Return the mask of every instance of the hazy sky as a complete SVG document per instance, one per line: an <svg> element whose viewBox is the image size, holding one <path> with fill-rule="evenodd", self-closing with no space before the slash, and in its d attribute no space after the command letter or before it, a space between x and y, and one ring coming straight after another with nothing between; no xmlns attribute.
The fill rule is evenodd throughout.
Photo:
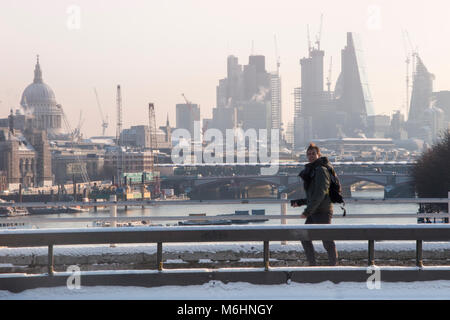
<svg viewBox="0 0 450 320"><path fill-rule="evenodd" d="M86 136L101 134L101 123L93 89L97 89L103 110L109 116L110 124L107 134L114 135L116 118L116 84L122 86L124 127L148 123L147 102L155 102L157 125L163 125L168 112L171 125L175 125L175 103L183 103L182 92L194 103L200 104L202 118L211 116L216 99L216 84L226 76L226 59L229 54L237 55L241 64L247 64L253 41L255 54L265 55L267 71L276 70L274 33L278 40L278 51L281 61L283 122L293 121L293 88L301 85L299 59L307 55L306 24L310 25L311 39L317 34L322 12L324 17L320 48L325 50L325 78L328 71L329 59L333 56L332 89L340 70L340 51L346 44L346 32L352 31L360 34L365 52L366 67L376 113L390 114L397 109L405 110L405 53L401 29L406 29L429 71L435 74L434 90L450 90L450 29L449 18L450 6L447 1L357 0L304 1L272 0L166 0L162 1L74 0L42 0L38 1L0 0L0 117L7 116L11 107L18 108L22 91L32 82L36 55L40 55L44 81L53 88L58 103L62 104L72 126L76 126L81 109L85 120L82 130ZM75 14L79 7L80 15Z"/></svg>

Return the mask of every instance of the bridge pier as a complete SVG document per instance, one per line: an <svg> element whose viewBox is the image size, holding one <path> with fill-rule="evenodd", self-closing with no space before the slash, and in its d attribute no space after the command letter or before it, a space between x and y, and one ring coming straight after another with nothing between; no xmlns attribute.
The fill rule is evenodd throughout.
<svg viewBox="0 0 450 320"><path fill-rule="evenodd" d="M245 188L241 188L240 191L240 195L241 195L240 199L247 199L248 197L248 187L243 187Z"/></svg>
<svg viewBox="0 0 450 320"><path fill-rule="evenodd" d="M351 186L349 185L343 185L341 186L342 190L342 196L345 198L350 198L352 197L351 190Z"/></svg>

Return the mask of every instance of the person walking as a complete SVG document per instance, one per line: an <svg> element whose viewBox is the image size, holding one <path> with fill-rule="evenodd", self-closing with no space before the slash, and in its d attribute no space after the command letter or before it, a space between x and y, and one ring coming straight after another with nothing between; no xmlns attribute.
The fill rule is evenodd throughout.
<svg viewBox="0 0 450 320"><path fill-rule="evenodd" d="M312 143L307 147L307 153L308 163L299 175L302 178L307 198L303 199L292 200L291 205L296 208L306 203L306 207L301 217L307 218L305 224L331 224L333 212L333 206L329 194L330 182L331 184L330 171L335 172L327 157L322 157L319 147ZM338 261L338 255L334 240L323 240L323 245L327 252L330 266L336 266ZM310 267L316 265L315 252L312 241L301 241Z"/></svg>

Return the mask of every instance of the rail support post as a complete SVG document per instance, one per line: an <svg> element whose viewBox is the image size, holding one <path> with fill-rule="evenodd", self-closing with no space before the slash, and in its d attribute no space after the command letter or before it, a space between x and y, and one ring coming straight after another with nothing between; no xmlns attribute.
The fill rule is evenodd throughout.
<svg viewBox="0 0 450 320"><path fill-rule="evenodd" d="M157 267L159 271L162 271L163 269L162 252L162 242L158 242L157 245Z"/></svg>
<svg viewBox="0 0 450 320"><path fill-rule="evenodd" d="M369 240L368 245L368 264L369 266L373 266L375 265L374 248L374 240Z"/></svg>
<svg viewBox="0 0 450 320"><path fill-rule="evenodd" d="M110 215L112 219L111 223L111 227L116 227L117 209L117 204L110 206ZM117 196L115 195L110 195L110 201L115 202L117 201ZM116 247L116 244L110 244L110 247Z"/></svg>
<svg viewBox="0 0 450 320"><path fill-rule="evenodd" d="M287 202L286 204L287 199L287 195L286 193L282 193L281 196L281 200L283 201L281 204L281 214L282 216L286 216L287 212ZM287 221L285 217L281 218L281 224L283 225L287 224ZM286 245L287 243L287 241L283 241L282 240L281 245Z"/></svg>
<svg viewBox="0 0 450 320"><path fill-rule="evenodd" d="M54 257L53 246L52 244L48 246L48 266L47 264L48 270L48 274L49 276L53 276L54 272Z"/></svg>
<svg viewBox="0 0 450 320"><path fill-rule="evenodd" d="M110 206L110 217L112 218L111 225L112 227L116 227L117 209L117 204ZM111 195L109 200L112 202L117 202L117 196L115 195Z"/></svg>
<svg viewBox="0 0 450 320"><path fill-rule="evenodd" d="M269 251L269 241L264 241L264 253L263 251L264 259L264 265L265 271L268 271L269 269L269 260L270 256Z"/></svg>
<svg viewBox="0 0 450 320"><path fill-rule="evenodd" d="M421 240L417 240L416 243L416 266L420 268L424 267L423 266L423 241Z"/></svg>
<svg viewBox="0 0 450 320"><path fill-rule="evenodd" d="M448 208L447 213L450 214L450 191L448 191ZM449 217L448 219L447 217L447 224L450 220Z"/></svg>

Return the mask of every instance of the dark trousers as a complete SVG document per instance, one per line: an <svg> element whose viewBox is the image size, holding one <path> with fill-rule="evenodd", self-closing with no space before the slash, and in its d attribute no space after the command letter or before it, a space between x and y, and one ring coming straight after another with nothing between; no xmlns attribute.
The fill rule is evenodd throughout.
<svg viewBox="0 0 450 320"><path fill-rule="evenodd" d="M338 254L336 248L334 240L324 240L322 242L325 249L327 251L329 263L330 266L334 266L337 265ZM307 217L305 224L331 224L332 213L315 213ZM312 241L301 241L307 259L310 266L315 266L316 264L314 247Z"/></svg>

